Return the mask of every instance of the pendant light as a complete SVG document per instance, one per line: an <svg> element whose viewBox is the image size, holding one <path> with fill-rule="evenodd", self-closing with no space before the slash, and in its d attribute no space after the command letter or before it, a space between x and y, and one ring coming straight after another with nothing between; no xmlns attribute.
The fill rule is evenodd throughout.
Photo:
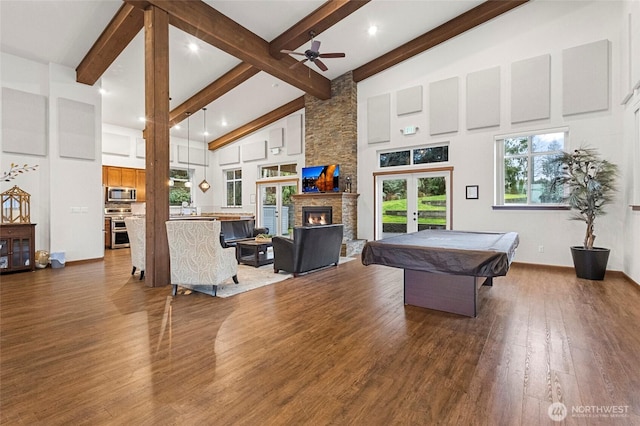
<svg viewBox="0 0 640 426"><path fill-rule="evenodd" d="M199 185L199 187L204 194L210 188L210 184L206 180L207 156L207 148L206 137L207 133L206 128L206 108L203 108L203 151L204 155L203 159L204 163L203 170L204 179Z"/></svg>
<svg viewBox="0 0 640 426"><path fill-rule="evenodd" d="M188 181L183 185L188 188L191 188L191 184L190 165L190 117L191 113L187 112L187 165L187 171Z"/></svg>

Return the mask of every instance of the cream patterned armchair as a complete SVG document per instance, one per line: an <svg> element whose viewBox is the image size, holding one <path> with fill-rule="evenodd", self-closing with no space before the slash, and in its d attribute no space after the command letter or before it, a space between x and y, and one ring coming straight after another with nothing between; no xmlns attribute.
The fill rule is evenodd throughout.
<svg viewBox="0 0 640 426"><path fill-rule="evenodd" d="M198 291L198 287L211 286L215 297L218 286L231 277L237 285L237 263L235 255L235 248L222 248L220 241L220 234L221 228L220 221L188 220L169 220L166 225L170 259L171 281L173 288L172 294L176 295L178 286L184 287Z"/></svg>
<svg viewBox="0 0 640 426"><path fill-rule="evenodd" d="M145 247L146 241L145 223L146 219L143 217L125 217L124 219L130 244L130 248L132 265L132 271L131 273L133 276L138 268L140 271L140 281L144 278L146 251Z"/></svg>

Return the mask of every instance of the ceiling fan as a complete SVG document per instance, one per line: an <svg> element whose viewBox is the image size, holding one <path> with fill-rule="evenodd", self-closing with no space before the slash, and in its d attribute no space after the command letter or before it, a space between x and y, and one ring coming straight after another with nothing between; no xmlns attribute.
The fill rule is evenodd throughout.
<svg viewBox="0 0 640 426"><path fill-rule="evenodd" d="M327 71L328 70L327 66L318 58L341 58L345 57L345 53L320 53L319 50L321 42L314 39L316 33L310 30L311 42L311 47L303 53L284 49L280 51L282 53L296 55L305 56L305 59L302 60L293 64L290 68L292 68L307 61L311 61L323 71Z"/></svg>

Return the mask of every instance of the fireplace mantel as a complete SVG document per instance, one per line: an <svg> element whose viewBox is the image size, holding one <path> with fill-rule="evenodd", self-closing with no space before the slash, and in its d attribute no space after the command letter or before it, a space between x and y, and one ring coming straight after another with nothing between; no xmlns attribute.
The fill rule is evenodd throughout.
<svg viewBox="0 0 640 426"><path fill-rule="evenodd" d="M292 195L295 212L295 222L296 226L302 225L302 206L332 206L332 219L333 223L340 223L344 224L344 236L345 240L351 240L356 239L357 229L357 199L359 194L355 193L341 192L328 192L324 193L309 193Z"/></svg>

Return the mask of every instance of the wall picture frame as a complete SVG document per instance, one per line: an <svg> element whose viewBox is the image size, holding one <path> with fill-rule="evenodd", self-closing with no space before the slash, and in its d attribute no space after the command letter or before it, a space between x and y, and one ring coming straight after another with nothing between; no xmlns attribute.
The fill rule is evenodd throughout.
<svg viewBox="0 0 640 426"><path fill-rule="evenodd" d="M477 185L467 185L466 188L466 199L478 199L479 197L479 186Z"/></svg>

